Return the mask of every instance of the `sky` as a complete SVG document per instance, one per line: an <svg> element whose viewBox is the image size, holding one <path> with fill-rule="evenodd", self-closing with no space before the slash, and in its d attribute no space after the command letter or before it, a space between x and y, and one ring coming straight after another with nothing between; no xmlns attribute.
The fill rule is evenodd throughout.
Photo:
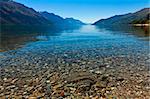
<svg viewBox="0 0 150 99"><path fill-rule="evenodd" d="M47 11L54 14L62 16L64 18L68 17L72 17L76 19L78 19L84 22L88 23L92 23L100 19L102 19L110 17L116 15L124 14L137 11L143 8L150 7L150 3L149 0L13 0L15 1L23 4L31 8L33 8L37 11Z"/></svg>

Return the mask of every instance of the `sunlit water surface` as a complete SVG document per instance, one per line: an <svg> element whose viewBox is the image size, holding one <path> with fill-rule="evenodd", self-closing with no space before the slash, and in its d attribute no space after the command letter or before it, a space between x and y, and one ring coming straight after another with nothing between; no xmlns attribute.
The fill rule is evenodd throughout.
<svg viewBox="0 0 150 99"><path fill-rule="evenodd" d="M98 27L90 25L87 25L73 29L62 29L42 27L38 28L36 27L34 28L14 26L12 30L12 27L6 27L2 28L1 34L1 43L0 45L1 55L4 54L10 55L10 53L14 52L17 54L22 55L25 53L52 53L56 54L61 53L71 53L78 52L83 55L85 54L85 55L89 54L89 55L94 57L98 55L105 56L112 55L110 56L117 55L127 55L135 53L146 54L144 53L148 54L149 44L149 36L148 31L142 28L126 27Z"/></svg>

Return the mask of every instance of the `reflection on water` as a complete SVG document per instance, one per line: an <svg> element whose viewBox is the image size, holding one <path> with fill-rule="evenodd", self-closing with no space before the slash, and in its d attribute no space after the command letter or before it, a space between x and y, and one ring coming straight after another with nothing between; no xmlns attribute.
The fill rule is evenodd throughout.
<svg viewBox="0 0 150 99"><path fill-rule="evenodd" d="M0 29L0 51L2 51L14 49L22 47L24 45L29 42L34 42L42 39L36 37L44 36L48 37L53 36L57 36L62 35L60 34L64 31L72 31L74 29L80 28L78 27L71 28L71 30L67 28L66 29L58 28L51 26L21 26L16 25L10 26L6 25L2 25Z"/></svg>
<svg viewBox="0 0 150 99"><path fill-rule="evenodd" d="M126 36L130 35L133 36L138 39L141 38L139 39L149 40L149 29L145 27L140 28L140 27L118 27L97 27L89 25L85 25L87 26L80 27L76 27L69 29L62 29L50 26L10 26L1 26L1 32L0 30L1 38L0 47L0 51L4 51L12 49L14 49L22 47L26 44L37 41L49 41L53 42L60 41L70 41L70 40L78 42L79 44L81 43L77 41L81 41L81 40L85 42L91 39L96 40L94 39L101 40L105 39L105 43L108 40L113 38L118 39L118 37Z"/></svg>
<svg viewBox="0 0 150 99"><path fill-rule="evenodd" d="M116 33L116 32L119 33L125 33L125 35L133 35L138 37L139 38L146 38L148 40L150 35L149 31L149 27L142 27L128 26L116 26L104 27L100 26L102 27L98 26L100 27L97 26L96 28L101 29L99 30L104 29L112 31Z"/></svg>

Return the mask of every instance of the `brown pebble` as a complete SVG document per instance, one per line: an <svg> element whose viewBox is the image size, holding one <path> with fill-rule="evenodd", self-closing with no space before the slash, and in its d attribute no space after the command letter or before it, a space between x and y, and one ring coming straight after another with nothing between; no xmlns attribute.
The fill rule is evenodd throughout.
<svg viewBox="0 0 150 99"><path fill-rule="evenodd" d="M64 97L65 96L64 91L61 91L60 96Z"/></svg>

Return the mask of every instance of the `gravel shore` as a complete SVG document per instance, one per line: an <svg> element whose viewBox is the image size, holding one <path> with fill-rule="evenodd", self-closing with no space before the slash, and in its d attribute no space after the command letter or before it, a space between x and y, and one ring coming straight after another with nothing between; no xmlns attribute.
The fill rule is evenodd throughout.
<svg viewBox="0 0 150 99"><path fill-rule="evenodd" d="M80 50L76 51L74 50L58 52L57 53L50 51L50 50L46 52L45 50L39 52L38 50L34 52L26 51L12 51L5 53L0 54L0 95L0 99L12 98L13 99L56 99L106 99L104 98L111 99L111 98L115 99L119 98L120 99L149 99L150 95L150 82L149 77L150 79L149 68L149 56L147 52L143 53L141 52L137 53L133 53L129 55L111 55L105 56L98 54L99 49L95 50L86 50L82 49L85 51Z"/></svg>

